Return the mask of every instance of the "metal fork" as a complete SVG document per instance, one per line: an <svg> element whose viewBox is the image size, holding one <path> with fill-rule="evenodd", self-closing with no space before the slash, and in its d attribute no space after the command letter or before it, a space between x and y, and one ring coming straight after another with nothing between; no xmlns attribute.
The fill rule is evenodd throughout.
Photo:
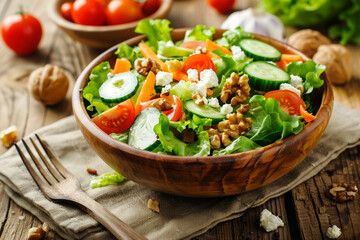
<svg viewBox="0 0 360 240"><path fill-rule="evenodd" d="M40 161L35 156L25 141L22 139L23 144L41 174L39 174L29 161L15 142L15 146L22 160L36 183L45 196L50 200L54 202L67 202L76 204L104 226L106 228L118 239L147 239L141 235L91 198L81 189L79 181L66 169L62 165L52 152L47 144L36 134L35 135L48 157L48 159L44 156L38 146L32 138L29 138L41 159ZM48 171L44 168L40 162L42 160L47 167Z"/></svg>

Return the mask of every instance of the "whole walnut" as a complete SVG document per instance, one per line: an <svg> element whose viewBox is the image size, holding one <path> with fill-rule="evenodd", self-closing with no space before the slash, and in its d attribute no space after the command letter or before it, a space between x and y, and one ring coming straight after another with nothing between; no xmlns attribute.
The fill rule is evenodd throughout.
<svg viewBox="0 0 360 240"><path fill-rule="evenodd" d="M320 33L320 32L309 29L306 29L296 32L290 36L287 43L300 51L310 58L314 57L313 56L316 52L319 46L322 45L331 44L331 41L325 36Z"/></svg>
<svg viewBox="0 0 360 240"><path fill-rule="evenodd" d="M351 53L347 49L347 48L341 45L337 44L333 44L329 45L323 45L319 47L316 53L313 58L314 62L325 65L326 67L326 73L328 78L331 83L336 84L343 84L351 80L352 73L354 64L353 59Z"/></svg>
<svg viewBox="0 0 360 240"><path fill-rule="evenodd" d="M62 69L58 67L53 65L48 64L43 67L41 67L33 71L30 75L28 83L28 88L33 97L45 105L53 105L61 101L66 95L67 91L69 87L69 81L67 77Z"/></svg>

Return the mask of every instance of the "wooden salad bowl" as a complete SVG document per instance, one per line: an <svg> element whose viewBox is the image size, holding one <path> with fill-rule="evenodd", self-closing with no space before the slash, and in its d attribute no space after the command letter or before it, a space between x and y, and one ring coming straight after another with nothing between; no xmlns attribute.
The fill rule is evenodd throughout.
<svg viewBox="0 0 360 240"><path fill-rule="evenodd" d="M92 26L88 26L76 24L65 19L61 16L59 10L62 3L69 1L75 1L73 0L50 0L48 4L48 8L47 10L49 18L65 33L75 40L85 45L96 48L106 49L113 46L118 43L138 35L134 30L140 20L133 22L116 25ZM170 10L173 0L162 0L162 3L158 10L149 16L145 17L152 19L164 18Z"/></svg>
<svg viewBox="0 0 360 240"><path fill-rule="evenodd" d="M185 157L159 154L139 149L113 139L92 123L86 109L86 104L82 96L82 89L86 86L92 69L101 62L108 60L113 67L116 57L114 53L118 46L114 46L100 55L87 66L78 78L73 91L73 109L78 124L85 138L89 144L106 163L131 180L154 190L171 194L190 197L219 197L233 195L256 189L266 185L282 177L300 163L313 149L321 137L328 123L333 108L333 94L331 85L325 74L321 75L325 85L317 90L311 95L313 103L320 107L314 121L307 124L299 134L290 136L285 139L261 148L246 152L222 156L194 157ZM255 34L255 38L271 44L284 53L293 53L301 55L304 59L309 60L306 56L295 49L281 42ZM183 39L186 29L177 29L172 32L173 41ZM147 37L139 36L124 42L130 45L134 45ZM224 30L216 30L215 39L221 36Z"/></svg>

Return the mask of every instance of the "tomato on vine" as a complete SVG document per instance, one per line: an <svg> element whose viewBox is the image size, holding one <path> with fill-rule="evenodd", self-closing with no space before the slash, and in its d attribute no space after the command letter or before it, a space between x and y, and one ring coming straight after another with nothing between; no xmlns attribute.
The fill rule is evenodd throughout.
<svg viewBox="0 0 360 240"><path fill-rule="evenodd" d="M38 19L30 14L25 14L21 8L16 14L6 17L2 23L1 28L1 34L5 44L17 54L21 55L25 55L29 54L33 52L38 48L42 35L42 27Z"/></svg>

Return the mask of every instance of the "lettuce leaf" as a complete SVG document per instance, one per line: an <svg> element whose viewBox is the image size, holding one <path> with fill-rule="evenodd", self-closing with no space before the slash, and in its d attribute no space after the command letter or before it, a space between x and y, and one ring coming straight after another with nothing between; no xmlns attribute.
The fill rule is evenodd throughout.
<svg viewBox="0 0 360 240"><path fill-rule="evenodd" d="M106 173L99 176L97 176L93 177L90 183L90 188L92 189L106 186L112 184L118 184L128 179L116 171L113 173Z"/></svg>
<svg viewBox="0 0 360 240"><path fill-rule="evenodd" d="M127 144L128 143L129 135L128 130L127 132L117 133L111 133L110 136L115 139L119 141Z"/></svg>
<svg viewBox="0 0 360 240"><path fill-rule="evenodd" d="M255 142L248 138L244 136L240 136L240 137L234 140L230 145L223 149L219 150L214 150L213 152L213 156L226 155L230 154L243 152L252 150L258 148L262 147L261 146L255 143Z"/></svg>
<svg viewBox="0 0 360 240"><path fill-rule="evenodd" d="M309 94L312 92L314 88L318 88L322 86L324 82L321 78L320 80L320 75L324 72L326 67L324 65L318 64L312 61L307 61L304 63L300 61L296 62L292 62L290 63L286 66L286 70L290 75L294 75L299 76L304 80L304 94Z"/></svg>
<svg viewBox="0 0 360 240"><path fill-rule="evenodd" d="M275 142L285 138L290 135L299 133L303 129L304 123L300 121L301 116L291 116L286 113L280 109L280 103L276 100L272 98L266 99L261 95L255 95L249 101L251 105L258 104L260 106L250 108L250 111L244 116L251 117L253 121L252 128L245 136L249 138L253 141L262 146L268 145Z"/></svg>
<svg viewBox="0 0 360 240"><path fill-rule="evenodd" d="M124 43L120 45L115 53L117 56L118 54L118 58L125 58L129 60L132 64L132 66L134 66L134 62L137 58L141 58L143 57L140 51L140 48L137 46L133 48L128 45L125 43Z"/></svg>
<svg viewBox="0 0 360 240"><path fill-rule="evenodd" d="M238 27L232 30L229 30L223 33L222 38L216 40L216 43L228 49L230 49L231 46L239 46L239 42L241 39L248 38L254 38L254 36L246 32L239 26Z"/></svg>
<svg viewBox="0 0 360 240"><path fill-rule="evenodd" d="M171 95L175 95L179 97L180 98L182 102L185 102L187 100L193 99L192 98L192 93L189 89L189 87L191 83L191 81L180 81L180 82L170 89L169 94Z"/></svg>
<svg viewBox="0 0 360 240"><path fill-rule="evenodd" d="M100 87L108 78L108 73L110 73L110 65L108 61L101 63L94 68L93 69L90 75L89 79L90 79L87 85L83 90L83 97L87 100L89 101L89 105L87 106L87 110L93 112L91 111L96 111L98 115L99 114L109 109L110 109L111 106L103 102L101 99L98 91Z"/></svg>
<svg viewBox="0 0 360 240"><path fill-rule="evenodd" d="M174 133L169 129L170 122L167 116L163 114L161 114L159 119L159 123L154 127L154 131L158 136L161 143L161 147L157 147L154 151L168 154L174 154L180 156L209 156L211 148L210 147L210 142L208 133L205 131L199 131L197 136L198 140L193 143L189 144L185 143L179 139L175 137Z"/></svg>
<svg viewBox="0 0 360 240"><path fill-rule="evenodd" d="M191 30L187 30L185 34L184 42L189 41L205 41L208 39L212 40L213 34L216 32L214 28L212 27L211 27L208 29L207 30L205 25L197 25Z"/></svg>
<svg viewBox="0 0 360 240"><path fill-rule="evenodd" d="M140 21L135 29L135 33L143 34L147 36L149 44L149 46L155 48L156 52L158 49L158 43L159 41L163 41L167 42L172 40L170 33L173 29L168 26L170 25L170 21L166 19L145 19Z"/></svg>

